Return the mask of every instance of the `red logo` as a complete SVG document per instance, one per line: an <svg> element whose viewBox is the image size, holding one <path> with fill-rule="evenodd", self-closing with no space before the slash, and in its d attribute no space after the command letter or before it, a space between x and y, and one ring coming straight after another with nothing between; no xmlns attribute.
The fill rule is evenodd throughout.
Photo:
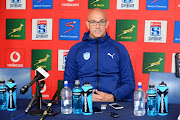
<svg viewBox="0 0 180 120"><path fill-rule="evenodd" d="M74 21L72 22L66 23L65 26L69 27L67 26L72 27L70 29L64 32L64 34L74 29L74 25L71 25L76 23L76 21Z"/></svg>
<svg viewBox="0 0 180 120"><path fill-rule="evenodd" d="M158 2L157 1L159 0L155 0L150 3Z"/></svg>
<svg viewBox="0 0 180 120"><path fill-rule="evenodd" d="M24 49L6 49L6 67L11 68L15 68L24 67Z"/></svg>
<svg viewBox="0 0 180 120"><path fill-rule="evenodd" d="M60 7L64 9L80 9L80 0L60 0Z"/></svg>

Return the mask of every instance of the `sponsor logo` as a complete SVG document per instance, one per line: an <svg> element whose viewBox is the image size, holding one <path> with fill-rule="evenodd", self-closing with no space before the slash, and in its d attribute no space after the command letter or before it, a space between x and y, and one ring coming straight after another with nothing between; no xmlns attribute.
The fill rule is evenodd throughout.
<svg viewBox="0 0 180 120"><path fill-rule="evenodd" d="M146 10L168 10L168 0L147 0L146 3Z"/></svg>
<svg viewBox="0 0 180 120"><path fill-rule="evenodd" d="M6 0L6 9L26 9L26 0Z"/></svg>
<svg viewBox="0 0 180 120"><path fill-rule="evenodd" d="M6 39L23 39L24 41L25 37L25 19L6 19Z"/></svg>
<svg viewBox="0 0 180 120"><path fill-rule="evenodd" d="M146 20L145 23L145 30L144 41L147 42L153 42L166 43L167 26L167 21L163 21L151 20Z"/></svg>
<svg viewBox="0 0 180 120"><path fill-rule="evenodd" d="M20 3L22 1L20 0L11 0L12 3Z"/></svg>
<svg viewBox="0 0 180 120"><path fill-rule="evenodd" d="M151 53L145 52L143 56L143 73L148 73L152 71L155 72L164 72L165 55L165 53Z"/></svg>
<svg viewBox="0 0 180 120"><path fill-rule="evenodd" d="M137 20L116 20L116 40L119 41L135 41L133 42L137 41Z"/></svg>
<svg viewBox="0 0 180 120"><path fill-rule="evenodd" d="M122 0L121 8L134 8L135 7L135 3L134 5L133 0Z"/></svg>
<svg viewBox="0 0 180 120"><path fill-rule="evenodd" d="M154 66L158 66L162 63L160 62L164 59L162 59L161 56L157 62L149 63L150 65L149 66L144 69L146 69L150 68Z"/></svg>
<svg viewBox="0 0 180 120"><path fill-rule="evenodd" d="M149 36L149 41L151 41L151 40L159 40L160 41L162 40L162 37L160 36L161 35L161 22L152 22L150 23L150 34L151 36ZM152 37L151 37L152 36Z"/></svg>
<svg viewBox="0 0 180 120"><path fill-rule="evenodd" d="M53 5L53 0L33 0L33 9L52 9Z"/></svg>
<svg viewBox="0 0 180 120"><path fill-rule="evenodd" d="M151 29L150 34L152 36L160 36L161 34L161 22L151 22L150 27L150 31Z"/></svg>
<svg viewBox="0 0 180 120"><path fill-rule="evenodd" d="M51 70L51 50L32 50L32 65L31 63L32 70L35 70L39 67L49 70Z"/></svg>
<svg viewBox="0 0 180 120"><path fill-rule="evenodd" d="M58 71L64 71L65 69L65 68L67 57L69 50L58 50Z"/></svg>
<svg viewBox="0 0 180 120"><path fill-rule="evenodd" d="M139 8L139 0L117 0L117 9L123 9L134 10L138 10Z"/></svg>
<svg viewBox="0 0 180 120"><path fill-rule="evenodd" d="M64 34L74 29L74 25L71 25L76 23L76 21L74 21L72 22L66 23L65 26L70 27L72 27L70 29L64 32Z"/></svg>
<svg viewBox="0 0 180 120"><path fill-rule="evenodd" d="M123 31L120 35L117 36L120 37L122 35L133 32L133 29L137 26L133 25L132 26L130 29L124 30Z"/></svg>
<svg viewBox="0 0 180 120"><path fill-rule="evenodd" d="M111 54L111 53L106 54L109 55L113 60L114 58L115 53Z"/></svg>
<svg viewBox="0 0 180 120"><path fill-rule="evenodd" d="M43 0L39 0L39 1L36 2L38 3L42 1Z"/></svg>
<svg viewBox="0 0 180 120"><path fill-rule="evenodd" d="M24 50L20 49L7 49L6 56L6 61L7 65L6 63L7 67L11 68L11 67L15 68L18 67L16 68L20 67L24 67Z"/></svg>
<svg viewBox="0 0 180 120"><path fill-rule="evenodd" d="M38 20L37 23L37 33L42 34L48 33L47 32L47 20Z"/></svg>
<svg viewBox="0 0 180 120"><path fill-rule="evenodd" d="M39 61L35 63L34 65L35 67L38 63L39 64L43 62L45 62L49 59L47 58L51 56L47 54L46 53L46 57L42 59L36 60Z"/></svg>
<svg viewBox="0 0 180 120"><path fill-rule="evenodd" d="M52 19L33 19L32 22L32 40L52 40Z"/></svg>
<svg viewBox="0 0 180 120"><path fill-rule="evenodd" d="M61 1L60 6L66 8L64 7L70 8L68 7L74 8L78 8L80 5L80 1L78 0L74 1L76 0L61 0L60 3Z"/></svg>
<svg viewBox="0 0 180 120"><path fill-rule="evenodd" d="M63 54L63 63L62 68L65 69L66 62L68 53L68 51L64 51Z"/></svg>
<svg viewBox="0 0 180 120"><path fill-rule="evenodd" d="M174 34L174 43L180 43L180 33L179 29L180 25L180 21L175 21Z"/></svg>
<svg viewBox="0 0 180 120"><path fill-rule="evenodd" d="M150 3L158 2L157 1L159 0L155 0Z"/></svg>
<svg viewBox="0 0 180 120"><path fill-rule="evenodd" d="M134 1L132 0L122 0L123 3L132 3Z"/></svg>
<svg viewBox="0 0 180 120"><path fill-rule="evenodd" d="M24 26L21 22L20 25L18 28L11 29L12 31L7 35L11 35L12 33L19 32L21 31L23 26Z"/></svg>
<svg viewBox="0 0 180 120"><path fill-rule="evenodd" d="M88 0L88 9L89 9L98 8L96 7L104 9L109 9L109 0Z"/></svg>
<svg viewBox="0 0 180 120"><path fill-rule="evenodd" d="M15 51L16 52L12 52L10 56L11 61L14 62L19 62L19 61L21 57L19 53ZM18 57L16 58L12 57L15 55Z"/></svg>
<svg viewBox="0 0 180 120"><path fill-rule="evenodd" d="M84 54L83 52L83 57L85 60L89 60L90 58L90 52L85 52Z"/></svg>
<svg viewBox="0 0 180 120"><path fill-rule="evenodd" d="M59 30L60 28L59 32L60 36L59 37L60 40L79 40L80 28L80 19L60 19Z"/></svg>

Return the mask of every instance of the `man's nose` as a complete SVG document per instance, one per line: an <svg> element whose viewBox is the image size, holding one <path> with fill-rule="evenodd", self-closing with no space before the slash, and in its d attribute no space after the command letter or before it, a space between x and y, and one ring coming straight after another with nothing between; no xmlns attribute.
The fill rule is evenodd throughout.
<svg viewBox="0 0 180 120"><path fill-rule="evenodd" d="M96 23L96 28L100 28L100 23Z"/></svg>

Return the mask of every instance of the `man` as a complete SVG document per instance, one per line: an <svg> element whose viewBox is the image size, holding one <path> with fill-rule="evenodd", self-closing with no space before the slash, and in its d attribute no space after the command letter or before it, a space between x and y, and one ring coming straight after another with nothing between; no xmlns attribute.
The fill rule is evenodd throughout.
<svg viewBox="0 0 180 120"><path fill-rule="evenodd" d="M111 39L109 35L107 34L105 29L108 27L109 21L107 21L106 13L100 8L95 8L90 11L88 15L88 21L85 22L90 32L85 33L82 42L78 43L71 48L68 54L65 70L64 76L64 80L67 80L71 89L74 87L74 83L76 79L80 79L81 86L88 81L94 87L93 94L93 101L100 102L114 102L112 101L127 99L131 97L132 98L135 86L134 74L129 55L125 47L121 44Z"/></svg>

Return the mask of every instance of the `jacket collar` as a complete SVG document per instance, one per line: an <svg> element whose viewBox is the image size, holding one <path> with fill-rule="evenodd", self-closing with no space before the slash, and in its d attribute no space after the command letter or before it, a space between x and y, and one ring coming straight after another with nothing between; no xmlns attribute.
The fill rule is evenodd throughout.
<svg viewBox="0 0 180 120"><path fill-rule="evenodd" d="M96 39L91 38L90 35L90 31L89 31L85 33L84 34L84 35L82 39L82 41L90 41L94 42L92 41L96 42L98 39L98 42L103 42L107 41L110 37L107 33L106 31L106 35L104 37Z"/></svg>

